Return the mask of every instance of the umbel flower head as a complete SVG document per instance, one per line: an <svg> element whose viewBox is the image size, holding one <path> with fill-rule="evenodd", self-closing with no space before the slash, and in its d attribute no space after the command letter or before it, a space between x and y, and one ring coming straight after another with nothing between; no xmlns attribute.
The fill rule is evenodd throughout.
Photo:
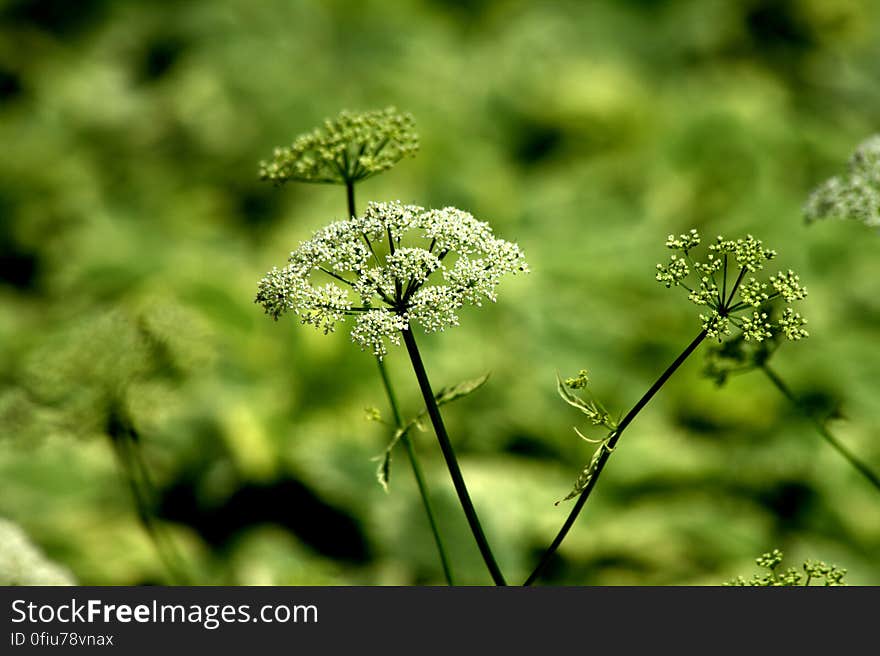
<svg viewBox="0 0 880 656"><path fill-rule="evenodd" d="M754 275L763 270L766 263L775 258L776 252L764 248L761 241L749 235L744 239L727 240L720 236L708 248L704 260L694 258L694 251L701 245L701 238L696 229L676 237L670 234L665 245L673 252L667 264L658 264L656 279L667 287L680 286L689 292L688 299L705 310L699 317L708 336L721 341L736 329L746 341L762 342L780 332L790 340L798 340L809 335L804 327L807 321L792 309L791 304L804 299L807 293L796 274L789 269L763 279ZM777 320L771 320L771 304L779 302L785 306Z"/></svg>
<svg viewBox="0 0 880 656"><path fill-rule="evenodd" d="M260 178L279 184L292 180L305 182L347 184L370 177L389 169L404 157L414 155L419 147L418 135L414 132L414 121L411 115L398 112L394 107L358 113L343 110L335 119L327 119L322 126L296 138L291 146L276 148L271 160L260 162Z"/></svg>
<svg viewBox="0 0 880 656"><path fill-rule="evenodd" d="M354 317L352 340L381 358L386 352L386 340L399 345L401 331L417 323L429 333L459 324L457 312L464 304L481 305L484 300L496 301L495 289L504 274L529 271L522 252L516 244L495 237L489 225L456 208L430 209L393 202L369 204L363 215L328 225L290 254L287 267L273 269L260 281L256 301L275 319L291 311L305 324L310 324L328 333L349 316Z"/></svg>
<svg viewBox="0 0 880 656"><path fill-rule="evenodd" d="M859 145L849 160L846 174L830 178L813 191L803 209L807 223L823 219L850 219L860 221L871 227L880 226L880 135L874 135Z"/></svg>
<svg viewBox="0 0 880 656"><path fill-rule="evenodd" d="M783 569L779 567L782 562L784 554L776 548L772 552L765 553L756 559L756 564L766 571L761 574L755 574L748 580L740 576L724 584L728 586L737 586L774 587L809 586L814 582L819 585L830 586L847 586L843 581L847 571L834 565L828 565L821 561L805 561L802 566L803 574L793 567Z"/></svg>

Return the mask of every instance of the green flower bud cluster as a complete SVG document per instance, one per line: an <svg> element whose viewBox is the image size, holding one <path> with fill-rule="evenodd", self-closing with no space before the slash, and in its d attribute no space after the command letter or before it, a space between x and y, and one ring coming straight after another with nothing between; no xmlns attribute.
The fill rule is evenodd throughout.
<svg viewBox="0 0 880 656"><path fill-rule="evenodd" d="M847 172L842 175L832 177L823 183L811 193L804 208L804 216L808 223L824 219L849 219L859 221L873 227L880 226L880 135L874 135L860 144L848 161Z"/></svg>
<svg viewBox="0 0 880 656"><path fill-rule="evenodd" d="M842 586L846 570L834 566L830 566L820 561L806 561L802 566L803 574L797 569L792 567L777 571L783 559L783 554L778 548L764 554L756 559L756 564L767 571L765 573L753 575L750 580L740 576L724 584L737 587L748 586L765 587L796 586L800 585L808 586L814 581L822 583L826 586Z"/></svg>
<svg viewBox="0 0 880 656"><path fill-rule="evenodd" d="M587 370L581 368L576 377L570 377L564 380L565 386L572 390L585 389L589 383L589 376Z"/></svg>
<svg viewBox="0 0 880 656"><path fill-rule="evenodd" d="M823 582L827 586L840 586L847 585L842 581L848 571L845 569L839 568L835 565L828 565L821 561L805 561L803 568L807 575L807 585L812 578Z"/></svg>
<svg viewBox="0 0 880 656"><path fill-rule="evenodd" d="M351 333L353 341L381 358L387 352L386 341L399 345L402 331L417 323L428 332L439 331L459 323L457 312L465 303L480 306L485 300L496 301L495 289L504 275L529 271L523 253L517 245L495 237L488 223L479 221L468 213L452 207L436 210L391 202L369 204L363 215L328 225L290 254L287 267L273 269L260 281L256 300L275 319L288 312L296 314L304 324L310 324L328 333L349 316L356 317ZM433 284L427 284L432 277L438 280Z"/></svg>
<svg viewBox="0 0 880 656"><path fill-rule="evenodd" d="M787 305L806 298L806 289L801 286L799 277L792 271L780 272L764 280L752 275L764 269L766 263L776 257L776 252L764 248L762 242L750 235L743 239L727 240L720 236L707 249L704 259L695 259L694 252L701 243L701 237L696 229L686 234L669 236L665 245L673 252L668 263L657 265L656 280L668 288L679 286L687 290L689 300L699 306L706 306L706 311L698 315L708 336L722 341L736 330L748 341L761 342L779 333L791 340L798 340L809 335L804 328L806 321L790 307L786 307L777 321L771 321L771 304L779 300Z"/></svg>
<svg viewBox="0 0 880 656"><path fill-rule="evenodd" d="M388 170L405 157L414 155L419 147L419 139L414 129L414 121L411 115L398 112L394 107L359 113L343 111L334 119L325 120L324 125L296 138L291 146L276 148L271 159L260 163L260 178L278 184L293 180L305 182L345 184L356 182Z"/></svg>
<svg viewBox="0 0 880 656"><path fill-rule="evenodd" d="M567 403L581 411L593 426L600 426L613 431L617 426L600 402L593 398L584 399L574 394L569 390L585 390L589 384L588 371L581 369L576 377L571 377L564 380L557 378L557 388L560 395ZM584 437L576 428L575 430L580 436L590 442L589 438Z"/></svg>
<svg viewBox="0 0 880 656"><path fill-rule="evenodd" d="M756 558L756 564L760 567L773 571L782 561L784 556L783 552L778 549L775 549L771 552L767 552Z"/></svg>

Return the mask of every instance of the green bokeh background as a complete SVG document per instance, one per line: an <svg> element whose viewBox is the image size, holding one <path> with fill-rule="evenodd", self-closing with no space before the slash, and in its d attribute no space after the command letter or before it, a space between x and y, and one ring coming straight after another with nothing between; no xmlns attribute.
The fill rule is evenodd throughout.
<svg viewBox="0 0 880 656"><path fill-rule="evenodd" d="M338 110L394 106L414 114L423 143L418 157L358 186L358 203L389 199L466 209L524 248L533 273L502 282L497 305L463 311L461 328L418 338L435 387L492 372L488 386L444 410L475 503L504 571L513 582L524 578L569 511L556 505L592 452L571 430L581 419L555 393L555 375L590 369L596 393L613 412L625 411L700 329L696 310L682 295L653 281L666 234L696 227L708 235L753 233L779 252L779 264L796 269L809 290L810 340L781 348L774 365L800 395L843 408L833 430L876 469L880 467L878 233L854 223L803 224L800 210L811 188L840 169L856 143L877 130L880 106L880 5L869 0L542 2L487 0L385 2L6 0L0 8L0 516L17 522L40 548L84 584L142 584L169 580L134 512L107 438L109 398L121 403L137 431L164 500L158 510L200 584L418 584L444 581L404 454L396 453L389 495L376 484L374 458L388 441L385 427L365 419L365 407L386 408L374 362L341 332L326 337L291 320L273 323L253 303L257 280L312 231L346 213L340 187L294 184L275 189L257 179L257 161ZM663 390L628 432L545 582L610 585L714 584L755 571L754 557L778 546L792 563L819 558L846 567L851 584L880 584L880 495L826 445L759 373L739 377L721 389L703 377L699 352ZM432 432L415 434L460 583L489 583L460 511ZM403 349L386 360L409 416L421 409L416 385Z"/></svg>

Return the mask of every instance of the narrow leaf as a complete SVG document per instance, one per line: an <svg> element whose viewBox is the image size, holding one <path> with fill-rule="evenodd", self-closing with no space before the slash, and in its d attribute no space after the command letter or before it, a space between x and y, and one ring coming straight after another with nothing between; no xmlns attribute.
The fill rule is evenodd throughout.
<svg viewBox="0 0 880 656"><path fill-rule="evenodd" d="M439 392L435 394L435 399L439 405L449 403L472 393L484 385L487 381L490 374L488 373L477 378L464 381L456 385L442 388Z"/></svg>
<svg viewBox="0 0 880 656"><path fill-rule="evenodd" d="M396 430L385 449L383 455L377 456L373 459L380 461L377 471L377 480L385 492L389 492L390 473L392 453L393 449L402 437L414 426L418 426L418 417L409 422L403 427Z"/></svg>
<svg viewBox="0 0 880 656"><path fill-rule="evenodd" d="M384 456L378 456L372 459L381 461L377 470L377 480L385 493L389 493L390 468L391 462L391 451L389 450L385 452Z"/></svg>
<svg viewBox="0 0 880 656"><path fill-rule="evenodd" d="M602 455L603 450L611 451L608 446L608 439L605 439L595 451L588 465L579 474L572 489L566 497L554 504L557 505L563 501L569 500L581 494L589 484L596 472Z"/></svg>
<svg viewBox="0 0 880 656"><path fill-rule="evenodd" d="M377 471L377 480L387 494L389 491L391 461L392 451L402 437L415 428L423 430L422 422L427 415L427 410L424 410L395 431L385 449L384 453L374 458L380 462ZM442 388L434 396L438 406L447 404L469 395L484 385L490 377L488 373L477 378L464 381L452 386Z"/></svg>

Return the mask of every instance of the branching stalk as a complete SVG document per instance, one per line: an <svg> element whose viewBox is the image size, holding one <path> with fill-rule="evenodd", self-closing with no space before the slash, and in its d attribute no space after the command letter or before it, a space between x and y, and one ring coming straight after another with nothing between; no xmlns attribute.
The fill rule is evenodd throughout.
<svg viewBox="0 0 880 656"><path fill-rule="evenodd" d="M551 560L573 525L595 486L601 473L611 454L623 433L641 411L675 372L698 347L708 335L703 329L684 350L665 370L649 389L629 411L610 435L606 447L602 447L595 471L585 488L578 498L573 508L556 537L544 553L538 565L525 581L523 586L529 586L539 577Z"/></svg>
<svg viewBox="0 0 880 656"><path fill-rule="evenodd" d="M442 539L420 463L415 448L407 433L403 433L401 439L407 451L408 457L430 527L446 580L449 585L454 585L454 580L446 551ZM377 357L376 359L382 381L394 418L395 426L398 430L404 427L403 420L399 410L395 393L382 360ZM346 185L347 204L349 217L356 216L356 210L353 180L347 178ZM375 252L367 238L367 243L376 258Z"/></svg>
<svg viewBox="0 0 880 656"><path fill-rule="evenodd" d="M130 490L138 519L153 544L159 558L174 582L181 585L189 585L190 581L181 557L171 541L154 517L154 510L156 495L155 487L140 453L139 447L130 435L126 434L112 439L112 444L124 478Z"/></svg>
<svg viewBox="0 0 880 656"><path fill-rule="evenodd" d="M761 363L760 368L770 381L785 398L806 418L810 421L822 438L842 456L873 485L880 492L880 477L863 462L830 432L825 423L808 410L787 385L767 363Z"/></svg>
<svg viewBox="0 0 880 656"><path fill-rule="evenodd" d="M435 516L427 487L417 454L408 433L404 433L400 438L406 449L408 456L430 526L446 580L448 585L454 585L454 579ZM377 358L377 363L383 383L392 411L395 424L398 430L403 428L403 421L397 404L396 397L390 382L386 369L382 360Z"/></svg>

